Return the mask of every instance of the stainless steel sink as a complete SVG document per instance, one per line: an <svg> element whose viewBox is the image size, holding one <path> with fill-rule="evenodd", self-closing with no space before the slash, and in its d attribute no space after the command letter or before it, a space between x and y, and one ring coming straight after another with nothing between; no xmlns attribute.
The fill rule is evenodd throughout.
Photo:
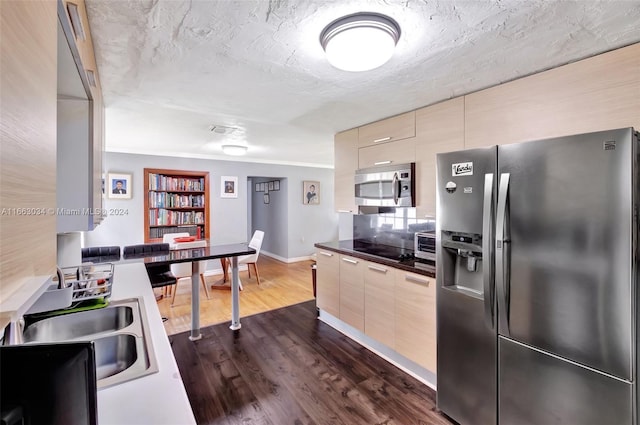
<svg viewBox="0 0 640 425"><path fill-rule="evenodd" d="M133 322L133 309L129 306L117 306L115 307L108 307L97 310L86 311L49 318L34 323L26 329L23 336L24 342L43 341L51 342L66 341L106 332L111 332L120 330L132 324Z"/></svg>
<svg viewBox="0 0 640 425"><path fill-rule="evenodd" d="M142 297L113 302L107 307L101 309L75 313L48 318L31 324L24 330L23 339L24 343L74 341L93 341L95 346L96 360L96 371L98 388L104 388L144 376L158 371Z"/></svg>

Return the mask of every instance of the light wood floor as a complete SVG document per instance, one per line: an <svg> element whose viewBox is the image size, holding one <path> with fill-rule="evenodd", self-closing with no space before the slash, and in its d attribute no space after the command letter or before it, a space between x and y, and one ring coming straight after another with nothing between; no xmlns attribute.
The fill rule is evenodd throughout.
<svg viewBox="0 0 640 425"><path fill-rule="evenodd" d="M261 282L258 286L253 271L249 280L247 270L239 272L244 289L240 293L240 318L295 304L313 299L311 265L313 261L304 261L287 264L261 254L258 261L258 267ZM157 302L162 316L169 319L163 323L167 334L171 335L190 330L191 322L191 282L187 279L179 281L174 306L171 308L171 298L163 298ZM231 315L231 294L229 290L209 289L210 299L207 299L202 285L200 285L200 324L201 328L211 325L230 321ZM207 285L222 281L222 275L207 276Z"/></svg>

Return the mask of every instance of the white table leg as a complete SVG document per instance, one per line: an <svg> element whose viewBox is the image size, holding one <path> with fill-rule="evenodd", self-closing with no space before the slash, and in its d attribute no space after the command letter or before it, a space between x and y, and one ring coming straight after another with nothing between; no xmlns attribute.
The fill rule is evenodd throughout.
<svg viewBox="0 0 640 425"><path fill-rule="evenodd" d="M232 319L230 329L237 330L241 328L241 325L239 319L239 289L240 285L238 269L238 258L235 256L231 258L232 264L232 275L231 282L232 304Z"/></svg>
<svg viewBox="0 0 640 425"><path fill-rule="evenodd" d="M202 338L200 331L199 319L200 313L199 293L200 277L200 269L198 260L197 261L192 262L192 270L191 281L192 287L191 292L192 292L191 321L191 334L189 338L192 342Z"/></svg>

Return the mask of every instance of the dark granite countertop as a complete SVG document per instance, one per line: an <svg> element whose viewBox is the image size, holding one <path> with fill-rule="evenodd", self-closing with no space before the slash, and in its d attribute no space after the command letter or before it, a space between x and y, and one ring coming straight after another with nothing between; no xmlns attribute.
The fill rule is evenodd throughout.
<svg viewBox="0 0 640 425"><path fill-rule="evenodd" d="M387 258L374 255L368 253L359 246L357 251L354 248L354 240L347 240L345 241L335 241L320 243L315 243L315 247L343 254L395 268L435 278L435 262L420 259L392 260Z"/></svg>
<svg viewBox="0 0 640 425"><path fill-rule="evenodd" d="M238 244L217 245L193 248L177 249L168 251L143 253L120 257L107 256L103 257L95 257L85 260L90 262L99 263L108 262L116 264L123 264L139 262L143 262L147 264L159 265L198 261L239 256L244 255L253 254L257 252L246 243L236 243Z"/></svg>

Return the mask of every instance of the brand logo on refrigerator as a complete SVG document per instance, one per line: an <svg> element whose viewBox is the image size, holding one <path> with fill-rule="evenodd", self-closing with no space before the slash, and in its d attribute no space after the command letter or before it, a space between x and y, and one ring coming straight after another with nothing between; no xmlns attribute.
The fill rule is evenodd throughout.
<svg viewBox="0 0 640 425"><path fill-rule="evenodd" d="M452 164L452 176L468 176L473 175L473 162L466 162L464 163L460 163Z"/></svg>

